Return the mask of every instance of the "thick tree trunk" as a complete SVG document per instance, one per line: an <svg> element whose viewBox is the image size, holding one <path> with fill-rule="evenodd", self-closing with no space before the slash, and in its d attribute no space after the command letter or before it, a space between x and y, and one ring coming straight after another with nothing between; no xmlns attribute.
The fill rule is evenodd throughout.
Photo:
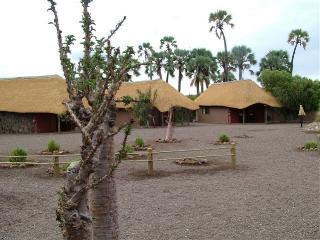
<svg viewBox="0 0 320 240"><path fill-rule="evenodd" d="M167 141L172 139L173 133L173 107L171 107L169 111L169 116L167 128L165 140Z"/></svg>
<svg viewBox="0 0 320 240"><path fill-rule="evenodd" d="M223 37L225 52L225 57L224 72L224 81L229 81L228 78L228 54L226 40L225 36L223 31L221 30L222 35Z"/></svg>
<svg viewBox="0 0 320 240"><path fill-rule="evenodd" d="M201 93L205 92L204 91L204 85L202 80L201 85Z"/></svg>
<svg viewBox="0 0 320 240"><path fill-rule="evenodd" d="M87 240L92 240L91 231L92 233L91 223L89 217L89 211L87 197L85 192L79 204L77 204L72 207L68 207L67 203L70 199L77 191L83 187L79 182L75 184L78 174L79 170L79 165L67 174L67 182L61 193L59 195L58 208L56 212L58 221L62 229L64 240L76 240L80 239Z"/></svg>
<svg viewBox="0 0 320 240"><path fill-rule="evenodd" d="M290 67L290 72L292 76L293 70L293 63L296 50L298 43L299 42L297 42L294 48L294 49L291 60Z"/></svg>
<svg viewBox="0 0 320 240"><path fill-rule="evenodd" d="M167 72L166 79L167 84L168 83L169 77L169 72Z"/></svg>
<svg viewBox="0 0 320 240"><path fill-rule="evenodd" d="M92 217L92 232L93 240L115 240L119 238L118 215L117 211L116 198L116 188L115 181L112 174L111 177L106 178L106 179L95 187L89 190L90 210ZM99 179L108 174L111 170L112 165L115 161L114 154L113 137L109 137L102 143L97 152L96 156L94 160L94 171L90 177L90 182Z"/></svg>

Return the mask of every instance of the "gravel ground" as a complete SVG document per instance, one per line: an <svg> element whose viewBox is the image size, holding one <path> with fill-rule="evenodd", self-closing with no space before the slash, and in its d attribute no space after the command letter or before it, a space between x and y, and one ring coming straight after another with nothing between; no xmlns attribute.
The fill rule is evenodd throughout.
<svg viewBox="0 0 320 240"><path fill-rule="evenodd" d="M155 144L154 140L164 135L165 129L161 128L151 129L135 129L130 138L131 142L136 136L142 136L158 150L169 149L186 149L212 146L220 133L227 133L237 144L237 160L238 166L236 170L229 169L227 164L229 159L220 159L211 162L208 166L192 167L179 166L171 162L159 162L155 164L156 173L154 177L146 177L146 163L122 163L116 174L121 238L126 240L157 239L173 240L192 239L196 240L253 239L268 239L295 240L320 239L319 228L319 152L298 152L297 147L306 141L315 139L315 135L303 133L298 125L280 124L278 125L197 125L190 127L179 127L175 129L175 136L182 142L170 144ZM64 179L47 176L44 167L21 169L0 169L0 239L49 240L62 239L55 219L56 193ZM64 149L75 151L79 148L80 138L79 133L66 133L61 135L51 134L25 135L0 135L0 150L2 154L17 146L23 147L34 153L43 150L49 138L56 139ZM245 134L249 138L236 138Z"/></svg>

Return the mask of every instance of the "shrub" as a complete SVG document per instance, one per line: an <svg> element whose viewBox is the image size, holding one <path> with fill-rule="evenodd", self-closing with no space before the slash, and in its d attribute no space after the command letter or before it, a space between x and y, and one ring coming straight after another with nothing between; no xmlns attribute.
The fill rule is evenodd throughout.
<svg viewBox="0 0 320 240"><path fill-rule="evenodd" d="M60 145L53 140L49 140L47 147L48 151L50 152L59 151L60 147Z"/></svg>
<svg viewBox="0 0 320 240"><path fill-rule="evenodd" d="M144 147L144 141L142 137L137 137L135 140L135 145L139 147Z"/></svg>
<svg viewBox="0 0 320 240"><path fill-rule="evenodd" d="M12 150L11 152L11 156L26 156L24 157L10 157L9 160L11 162L25 162L27 158L27 153L24 149L17 147L17 148Z"/></svg>
<svg viewBox="0 0 320 240"><path fill-rule="evenodd" d="M128 144L126 145L125 146L125 152L128 153L133 153L134 151L134 149L132 145Z"/></svg>
<svg viewBox="0 0 320 240"><path fill-rule="evenodd" d="M304 144L304 148L309 150L312 149L318 149L319 147L319 143L318 143L314 141L310 141L312 142L307 142Z"/></svg>
<svg viewBox="0 0 320 240"><path fill-rule="evenodd" d="M230 142L230 138L225 134L221 134L219 137L219 141L222 142Z"/></svg>

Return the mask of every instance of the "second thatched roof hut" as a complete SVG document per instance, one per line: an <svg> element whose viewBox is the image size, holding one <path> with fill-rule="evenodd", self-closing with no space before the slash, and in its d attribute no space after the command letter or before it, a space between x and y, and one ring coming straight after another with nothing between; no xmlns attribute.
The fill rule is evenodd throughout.
<svg viewBox="0 0 320 240"><path fill-rule="evenodd" d="M237 123L246 122L259 123L272 121L272 109L281 107L281 105L276 98L257 85L256 83L250 80L239 80L241 81L236 81L213 84L194 101L201 107L201 111L198 111L199 122L218 123Z"/></svg>

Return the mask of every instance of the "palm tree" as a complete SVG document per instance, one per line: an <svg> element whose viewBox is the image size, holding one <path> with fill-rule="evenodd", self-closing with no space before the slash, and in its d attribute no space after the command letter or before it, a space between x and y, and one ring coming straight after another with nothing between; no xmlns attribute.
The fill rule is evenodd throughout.
<svg viewBox="0 0 320 240"><path fill-rule="evenodd" d="M162 67L164 66L165 54L163 51L158 52L154 51L153 51L151 59L152 65L152 69L156 72L160 79L162 79Z"/></svg>
<svg viewBox="0 0 320 240"><path fill-rule="evenodd" d="M264 69L276 70L290 72L290 67L289 56L287 52L288 51L280 50L272 50L267 53L266 56L261 59L260 64L260 69L257 73L258 76Z"/></svg>
<svg viewBox="0 0 320 240"><path fill-rule="evenodd" d="M250 69L251 65L255 65L257 62L255 59L254 53L252 53L251 49L243 45L241 46L237 46L233 47L231 53L234 60L234 64L237 69L238 67L239 75L239 80L243 79L243 71L247 69L253 76L254 72Z"/></svg>
<svg viewBox="0 0 320 240"><path fill-rule="evenodd" d="M203 48L200 49L193 49L190 54L190 58L187 64L186 72L187 76L191 78L192 80L190 85L192 86L196 86L197 90L197 95L201 94L200 93L200 87L202 93L204 90L204 84L207 88L209 85L211 80L215 81L217 77L216 78L217 70L217 66L216 59L215 59L210 51Z"/></svg>
<svg viewBox="0 0 320 240"><path fill-rule="evenodd" d="M291 31L288 37L288 40L287 40L289 44L294 45L294 48L291 60L290 67L290 72L292 76L293 68L293 62L297 46L299 45L304 47L303 48L305 49L307 44L309 41L310 40L308 32L304 31L301 29L296 29Z"/></svg>
<svg viewBox="0 0 320 240"><path fill-rule="evenodd" d="M178 90L180 93L181 89L181 84L183 77L183 73L186 69L186 66L189 60L190 54L189 56L190 52L188 50L180 49L175 49L174 52L175 56L175 60L174 64L178 71Z"/></svg>
<svg viewBox="0 0 320 240"><path fill-rule="evenodd" d="M225 57L225 53L223 52L218 52L216 58L218 63L222 69L222 74L219 73L218 75L217 82L223 82L225 78L225 73L224 66L226 66L226 62L228 62L227 72L228 76L228 81L232 81L237 79L235 78L234 74L230 71L235 71L235 62L233 57L231 53L229 52L227 52L227 60Z"/></svg>
<svg viewBox="0 0 320 240"><path fill-rule="evenodd" d="M174 77L174 72L175 68L174 63L174 49L178 48L177 47L177 43L173 36L164 36L160 41L160 49L162 49L164 48L165 57L166 61L164 67L165 70L167 74L166 75L166 81L168 84L169 76Z"/></svg>
<svg viewBox="0 0 320 240"><path fill-rule="evenodd" d="M154 51L153 48L150 43L142 43L138 48L138 55L140 58L142 57L145 64L145 72L150 79L151 80L152 80L154 73L152 66L151 59L152 61L152 55Z"/></svg>
<svg viewBox="0 0 320 240"><path fill-rule="evenodd" d="M232 27L233 29L234 25L232 22L231 24L232 16L229 14L224 10L218 10L218 11L214 13L210 13L209 19L209 23L213 22L212 23L213 25L211 26L209 31L211 32L214 28L215 29L216 37L217 35L218 39L221 39L221 35L223 37L225 54L225 58L228 59L227 56L228 53L226 39L223 29L224 31L224 25L228 25ZM223 69L224 67L224 81L228 81L228 62L227 60L224 64Z"/></svg>

